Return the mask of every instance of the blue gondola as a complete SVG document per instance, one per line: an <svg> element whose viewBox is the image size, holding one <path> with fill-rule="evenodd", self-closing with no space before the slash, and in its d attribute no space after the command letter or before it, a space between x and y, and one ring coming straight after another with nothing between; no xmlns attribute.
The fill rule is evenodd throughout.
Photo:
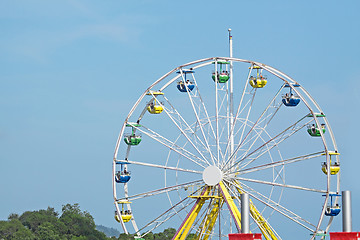
<svg viewBox="0 0 360 240"><path fill-rule="evenodd" d="M121 165L121 170L116 172L115 177L115 181L118 183L126 183L130 180L131 176L131 172L128 171L126 165L130 164L129 163L123 162L118 162L120 163L116 163Z"/></svg>
<svg viewBox="0 0 360 240"><path fill-rule="evenodd" d="M332 201L332 197L338 196L342 196L338 194L329 194L330 198L330 204L326 207L325 214L327 216L336 216L340 213L341 209L339 204L333 205ZM325 196L327 195L322 195Z"/></svg>
<svg viewBox="0 0 360 240"><path fill-rule="evenodd" d="M186 83L185 81L185 85L182 81L178 82L177 87L180 92L184 92L191 91L193 90L195 86L193 82L190 82L188 79Z"/></svg>
<svg viewBox="0 0 360 240"><path fill-rule="evenodd" d="M127 173L121 172L119 171L116 173L115 180L118 183L127 183L130 179L131 178L129 174L128 176Z"/></svg>
<svg viewBox="0 0 360 240"><path fill-rule="evenodd" d="M300 103L300 99L299 97L292 94L291 95L289 94L290 95L285 95L282 97L282 101L285 106L292 107L296 106Z"/></svg>
<svg viewBox="0 0 360 240"><path fill-rule="evenodd" d="M293 107L297 106L300 102L300 97L296 95L292 92L292 89L288 83L287 83L283 86L290 88L290 92L282 96L282 101L285 106L289 107ZM295 87L299 87L301 85L297 84L294 84L291 86Z"/></svg>
<svg viewBox="0 0 360 240"><path fill-rule="evenodd" d="M194 73L194 71L190 69L191 70L185 69L180 70L182 71L177 71L178 74L184 74L183 79L177 83L177 89L181 92L186 92L191 91L195 88L195 84L189 80L187 78L187 74L190 73Z"/></svg>
<svg viewBox="0 0 360 240"><path fill-rule="evenodd" d="M339 205L338 204L335 206L331 206L333 207L328 206L326 209L325 214L327 216L337 216L340 212L341 210Z"/></svg>

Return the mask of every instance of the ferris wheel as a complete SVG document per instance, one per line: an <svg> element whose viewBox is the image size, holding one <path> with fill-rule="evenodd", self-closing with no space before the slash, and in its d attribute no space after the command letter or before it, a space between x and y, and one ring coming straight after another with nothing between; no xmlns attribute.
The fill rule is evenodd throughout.
<svg viewBox="0 0 360 240"><path fill-rule="evenodd" d="M115 208L115 218L121 225L125 233L134 233L140 238L163 227L178 227L173 239L183 240L190 234L197 239L224 238L230 233L241 233L241 194L246 193L250 198L251 232L261 232L265 239L288 239L283 234L289 229L303 229L305 238L313 239L317 236L326 236L334 218L339 214L340 170L339 154L333 133L325 113L301 84L282 72L266 64L232 57L232 40L230 35L230 57L214 57L198 60L178 66L161 77L148 87L135 103L123 123L116 145L113 161L113 188Z"/></svg>

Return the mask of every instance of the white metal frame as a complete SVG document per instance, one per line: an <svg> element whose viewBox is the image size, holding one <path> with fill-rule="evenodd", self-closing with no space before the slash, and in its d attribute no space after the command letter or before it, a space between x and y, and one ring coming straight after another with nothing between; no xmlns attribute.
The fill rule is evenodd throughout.
<svg viewBox="0 0 360 240"><path fill-rule="evenodd" d="M123 124L116 145L113 160L113 193L115 206L119 215L120 210L117 202L121 200L134 201L140 198L149 197L160 194L167 194L171 207L165 213L172 213L166 217L161 215L144 226L152 226L150 230L141 233L145 228L138 229L134 216L131 220L134 230L139 236L153 230L182 211L186 213L189 199L180 197L177 201L172 200L169 193L175 191L180 191L191 186L202 184L201 176L202 172L199 168L205 168L210 165L215 165L222 169L225 175L224 180L229 185L229 191L233 192L234 180L241 182L245 192L275 212L279 213L313 233L329 230L333 217L323 226L324 215L330 193L340 193L340 173L334 177L330 175L330 164L329 151L338 151L334 136L326 116L322 118L327 128L326 136L320 131L323 149L314 153L283 159L279 149L283 141L290 141L292 136L302 130L310 121L320 126L320 120L315 113L324 113L312 97L302 86L296 87L297 82L284 73L266 64L232 57L228 57L215 57L198 60L177 67L161 77L146 89L133 106ZM248 182L272 186L272 188L289 188L301 191L310 191L320 195L326 194L322 210L316 223L311 223L280 204L282 190L277 200L272 199L272 195L266 196L247 185ZM193 114L196 119L196 123L189 123L183 115L177 109L170 96L166 95L168 88L173 87L179 79L185 83L183 70L190 68L194 70L208 67L213 63L216 72L218 66L218 61L230 61L230 81L226 84L212 83L211 78L198 80L195 74L191 74L196 87L192 92L182 93L184 97L188 99L189 113ZM115 183L116 163L124 161L149 168L160 168L165 170L165 181L164 188L129 196L128 187L131 183L119 184ZM135 130L141 132L146 141L153 140L154 144L159 144L169 149L169 153L164 165L131 160L130 154L132 147L127 145L125 154L119 152L126 125L131 124L130 119L141 123L141 127L133 126ZM285 183L284 168L288 165L319 158L325 153L328 168L325 189L318 189L294 185ZM282 105L279 95L285 84L289 85L293 92L300 97L302 103L308 110L303 117L273 137L266 130L269 124L273 120ZM272 75L272 84L276 81L280 88L263 112L255 121L251 120L252 109L258 91L266 91L266 87L262 89L250 89L248 82L254 66L258 66ZM164 109L163 114L167 117L169 126L178 130L179 135L170 139L151 128L150 119L146 117L146 108L153 99L161 97L165 100L165 104L160 103ZM215 105L209 106L200 93L199 81L207 81L215 86L213 96ZM250 67L247 79L234 79L234 64L246 64ZM250 173L255 173L273 168L273 176L271 181L244 177ZM234 113L234 84L240 84L244 85L240 100ZM195 174L199 180L188 183L179 177L181 172ZM167 171L175 171L177 177L175 185L167 186ZM251 166L258 159L265 155L269 156L269 162ZM157 89L164 93L164 96L146 96L146 94ZM180 166L185 161L194 165L195 169L187 169ZM128 229L119 216L124 233L128 233ZM138 117L133 116L135 110L144 108ZM118 189L122 184L124 191L119 198ZM252 146L259 141L263 143L254 150ZM176 166L171 165L173 156L177 157ZM210 108L215 108L215 113L212 117L209 112ZM227 211L222 211L219 218L223 219ZM182 145L177 143L180 138L187 143ZM149 102L143 105L146 97L152 98ZM220 237L226 234L219 229ZM128 209L132 210L130 204L126 204ZM336 187L331 188L331 180ZM339 155L335 160L339 163ZM310 113L313 117L307 118ZM336 196L335 203L339 202ZM175 74L178 70L181 74ZM242 148L249 145L247 149ZM271 108L275 103L276 107ZM277 152L275 157L273 152Z"/></svg>

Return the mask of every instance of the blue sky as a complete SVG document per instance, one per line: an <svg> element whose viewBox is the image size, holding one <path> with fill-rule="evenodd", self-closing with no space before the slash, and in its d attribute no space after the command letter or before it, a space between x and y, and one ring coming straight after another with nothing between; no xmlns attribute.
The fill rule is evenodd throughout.
<svg viewBox="0 0 360 240"><path fill-rule="evenodd" d="M111 181L111 165L116 139L123 120L138 97L152 82L178 65L201 58L228 55L227 29L232 27L234 40L234 56L266 63L281 70L300 82L311 94L325 111L333 129L341 153L342 171L342 189L353 191L353 229L360 232L360 208L356 203L360 202L360 188L358 176L360 165L357 154L359 108L360 52L360 21L358 17L359 1L251 1L146 1L13 1L0 0L0 70L1 96L0 105L3 115L0 121L0 186L1 192L0 219L6 219L10 213L41 209L50 206L60 210L62 205L68 203L79 203L82 208L91 212L95 218L96 223L111 227L120 227L113 219L113 211Z"/></svg>

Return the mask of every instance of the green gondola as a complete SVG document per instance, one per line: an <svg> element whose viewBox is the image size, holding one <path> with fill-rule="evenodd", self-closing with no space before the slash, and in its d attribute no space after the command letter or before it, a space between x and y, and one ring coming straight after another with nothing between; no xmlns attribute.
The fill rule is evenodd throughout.
<svg viewBox="0 0 360 240"><path fill-rule="evenodd" d="M320 137L321 135L320 131L322 130L323 135L326 132L325 128L325 124L321 124L321 128L320 129L316 126L318 125L312 124L314 125L309 125L307 131L308 132L310 136L316 137Z"/></svg>

